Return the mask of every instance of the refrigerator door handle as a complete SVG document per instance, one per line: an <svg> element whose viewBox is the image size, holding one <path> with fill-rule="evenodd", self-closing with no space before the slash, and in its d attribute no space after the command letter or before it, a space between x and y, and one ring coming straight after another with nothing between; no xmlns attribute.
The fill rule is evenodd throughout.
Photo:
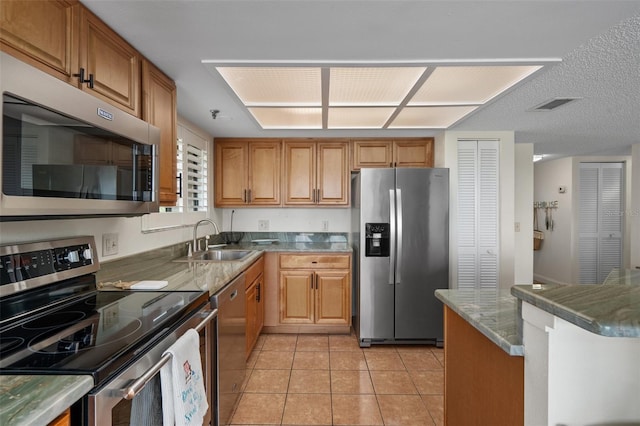
<svg viewBox="0 0 640 426"><path fill-rule="evenodd" d="M388 282L391 286L395 284L395 277L394 275L396 267L396 203L395 194L396 194L394 189L389 189L390 216L390 257L389 278Z"/></svg>
<svg viewBox="0 0 640 426"><path fill-rule="evenodd" d="M401 189L397 188L396 193L397 200L396 201L397 205L396 210L397 208L396 220L397 234L396 241L397 239L396 250L396 284L400 284L402 280L401 277L402 247L403 237L403 211L402 196Z"/></svg>

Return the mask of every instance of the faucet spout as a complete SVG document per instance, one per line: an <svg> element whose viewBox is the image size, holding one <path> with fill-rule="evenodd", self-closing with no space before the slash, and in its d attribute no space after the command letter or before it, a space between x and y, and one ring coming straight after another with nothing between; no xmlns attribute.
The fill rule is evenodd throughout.
<svg viewBox="0 0 640 426"><path fill-rule="evenodd" d="M193 234L192 248L193 252L199 251L197 245L197 231L200 224L207 223L211 224L214 228L215 230L215 234L219 234L220 232L218 227L216 223L209 219L204 219L200 220L194 225Z"/></svg>

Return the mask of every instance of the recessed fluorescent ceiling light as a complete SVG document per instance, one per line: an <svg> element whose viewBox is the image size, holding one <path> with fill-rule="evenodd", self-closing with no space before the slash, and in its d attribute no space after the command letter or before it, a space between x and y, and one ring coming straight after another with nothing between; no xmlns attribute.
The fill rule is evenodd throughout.
<svg viewBox="0 0 640 426"><path fill-rule="evenodd" d="M202 61L213 66L229 85L260 126L265 129L446 129L489 101L540 69L542 65L517 65L411 66L276 66L215 66L209 61Z"/></svg>
<svg viewBox="0 0 640 426"><path fill-rule="evenodd" d="M282 107L276 108L254 107L247 108L263 129L322 129L322 108L288 108Z"/></svg>
<svg viewBox="0 0 640 426"><path fill-rule="evenodd" d="M393 107L341 107L339 108L329 108L328 115L328 128L333 129L379 129L383 127L395 110Z"/></svg>

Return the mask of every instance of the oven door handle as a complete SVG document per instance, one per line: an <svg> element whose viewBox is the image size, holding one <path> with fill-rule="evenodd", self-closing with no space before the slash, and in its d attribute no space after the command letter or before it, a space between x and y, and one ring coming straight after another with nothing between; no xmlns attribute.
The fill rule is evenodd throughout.
<svg viewBox="0 0 640 426"><path fill-rule="evenodd" d="M132 400L144 387L161 369L172 357L171 353L165 353L156 364L155 364L129 386L122 391L122 395L125 400ZM194 328L199 333L213 318L217 316L218 310L214 309L211 311L205 311L200 315L206 315L204 319Z"/></svg>

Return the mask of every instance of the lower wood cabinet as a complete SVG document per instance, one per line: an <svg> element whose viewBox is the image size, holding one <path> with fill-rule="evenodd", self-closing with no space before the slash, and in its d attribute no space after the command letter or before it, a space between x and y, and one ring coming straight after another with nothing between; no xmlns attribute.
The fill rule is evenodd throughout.
<svg viewBox="0 0 640 426"><path fill-rule="evenodd" d="M251 353L262 330L264 323L264 257L261 257L246 270L246 288L245 292L246 304L246 316L247 320L246 331L246 357L248 358Z"/></svg>
<svg viewBox="0 0 640 426"><path fill-rule="evenodd" d="M70 413L70 409L67 409L55 419L46 426L70 426L71 424Z"/></svg>
<svg viewBox="0 0 640 426"><path fill-rule="evenodd" d="M281 254L279 258L279 323L286 325L340 325L351 326L351 277L350 270L351 258L349 254L340 255L328 254Z"/></svg>
<svg viewBox="0 0 640 426"><path fill-rule="evenodd" d="M481 425L515 426L524 424L524 356L510 356L446 305L444 311L445 377L444 417L446 425L459 426L476 424Z"/></svg>

